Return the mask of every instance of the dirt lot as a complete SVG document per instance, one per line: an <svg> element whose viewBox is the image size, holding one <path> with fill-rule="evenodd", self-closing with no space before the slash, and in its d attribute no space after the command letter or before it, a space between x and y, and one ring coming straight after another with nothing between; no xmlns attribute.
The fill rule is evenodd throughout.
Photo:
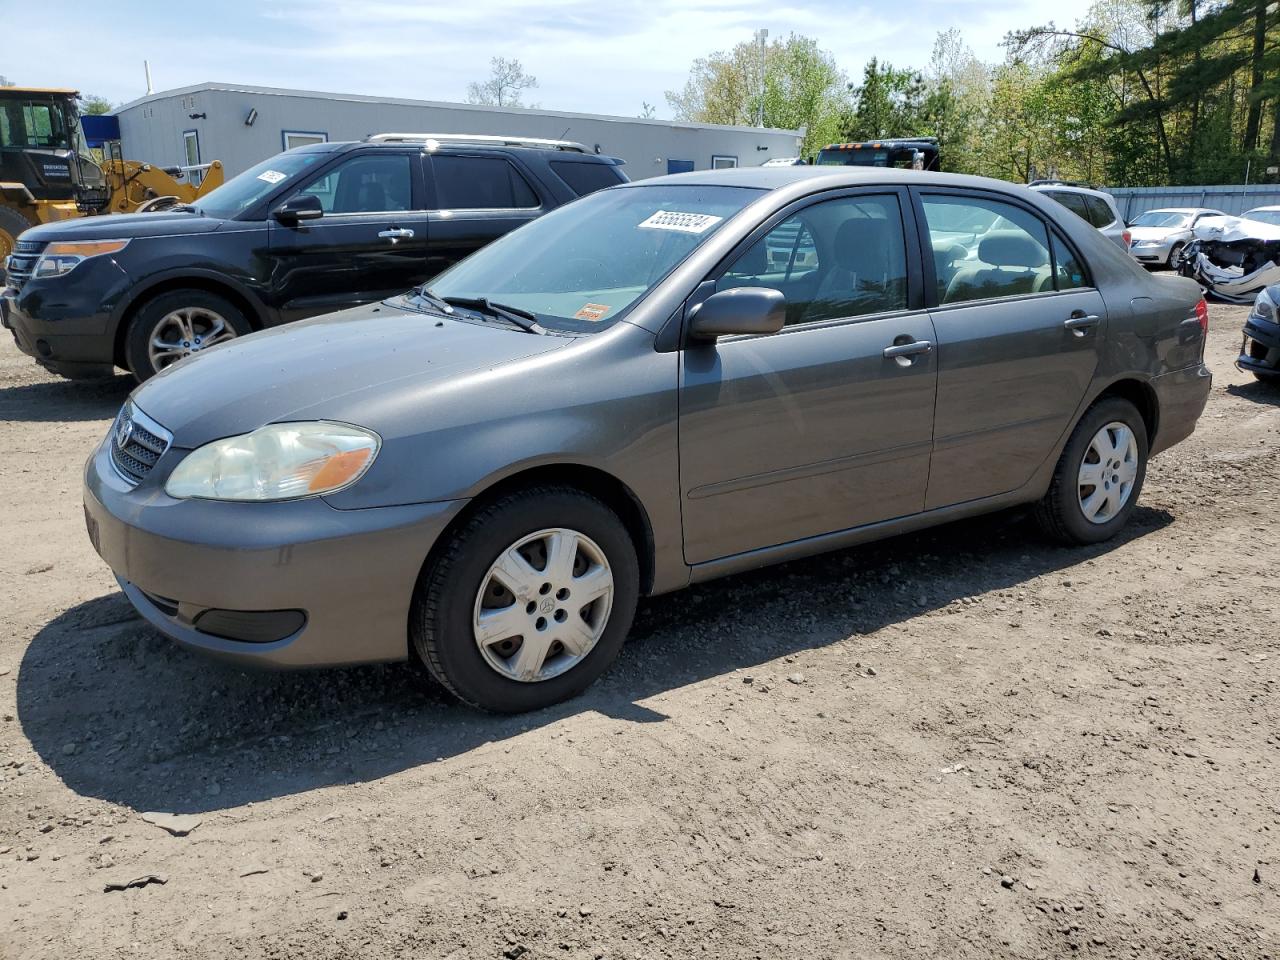
<svg viewBox="0 0 1280 960"><path fill-rule="evenodd" d="M403 665L309 674L247 674L180 651L135 618L84 535L79 489L80 466L128 391L126 380L71 385L43 374L4 338L0 359L0 957L420 957L486 958L830 957L1280 957L1280 603L1273 585L1280 566L1280 396L1232 368L1244 308L1213 307L1210 351L1216 386L1197 435L1153 463L1141 505L1125 538L1098 550L1049 548L1023 518L1003 515L723 581L643 603L630 647L605 683L563 708L519 718L491 718L454 705ZM200 825L178 837L143 819L146 810L193 815ZM114 893L103 887L150 874L168 882Z"/></svg>

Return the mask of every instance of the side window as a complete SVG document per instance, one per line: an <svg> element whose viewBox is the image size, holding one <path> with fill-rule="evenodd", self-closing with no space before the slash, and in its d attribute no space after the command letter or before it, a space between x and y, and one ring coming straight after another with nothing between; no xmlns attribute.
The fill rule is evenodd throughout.
<svg viewBox="0 0 1280 960"><path fill-rule="evenodd" d="M318 196L325 213L338 214L395 211L406 211L410 209L412 192L411 159L407 154L360 155L344 162L305 188L300 192Z"/></svg>
<svg viewBox="0 0 1280 960"><path fill-rule="evenodd" d="M1089 222L1094 226L1100 228L1107 227L1115 220L1109 207L1105 201L1097 197L1083 195L1089 214Z"/></svg>
<svg viewBox="0 0 1280 960"><path fill-rule="evenodd" d="M1049 191L1048 195L1053 199L1087 222L1091 222L1088 209L1085 203L1084 196L1080 194L1068 192L1057 192Z"/></svg>
<svg viewBox="0 0 1280 960"><path fill-rule="evenodd" d="M739 256L717 282L717 290L746 286L761 286L777 289L787 297L787 325L809 323L907 309L906 255L901 210L896 196L858 196L818 202L783 221Z"/></svg>
<svg viewBox="0 0 1280 960"><path fill-rule="evenodd" d="M1083 266L1079 260L1055 232L1052 236L1053 257L1055 266L1055 282L1057 290L1065 290L1085 287L1089 285Z"/></svg>
<svg viewBox="0 0 1280 960"><path fill-rule="evenodd" d="M598 190L619 184L623 181L619 172L619 168L611 164L596 162L565 161L553 161L549 162L552 169L576 195L583 196Z"/></svg>
<svg viewBox="0 0 1280 960"><path fill-rule="evenodd" d="M436 155L431 158L431 168L435 179L438 208L443 210L462 209L522 209L535 208L540 205L536 194L528 182L512 163L504 158L455 155Z"/></svg>
<svg viewBox="0 0 1280 960"><path fill-rule="evenodd" d="M1018 206L977 196L925 195L922 202L938 269L938 296L941 304L1050 292L1054 289L1047 230L1043 221ZM939 265L939 250L945 262Z"/></svg>

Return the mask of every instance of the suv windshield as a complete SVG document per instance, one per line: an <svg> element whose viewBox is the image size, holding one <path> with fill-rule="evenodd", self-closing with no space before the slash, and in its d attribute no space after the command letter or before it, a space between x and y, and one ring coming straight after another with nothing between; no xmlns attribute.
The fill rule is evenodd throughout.
<svg viewBox="0 0 1280 960"><path fill-rule="evenodd" d="M1189 214L1171 211L1148 211L1135 218L1130 225L1137 227L1179 227L1185 225L1190 218Z"/></svg>
<svg viewBox="0 0 1280 960"><path fill-rule="evenodd" d="M436 297L469 300L484 298L531 313L544 327L590 333L614 323L724 223L765 191L753 188L687 185L640 186L601 191L561 208L514 231L451 268L430 282L430 293Z"/></svg>
<svg viewBox="0 0 1280 960"><path fill-rule="evenodd" d="M231 219L255 205L287 179L294 178L319 164L331 155L326 151L303 151L281 153L245 171L199 199L196 206L207 216L222 219Z"/></svg>

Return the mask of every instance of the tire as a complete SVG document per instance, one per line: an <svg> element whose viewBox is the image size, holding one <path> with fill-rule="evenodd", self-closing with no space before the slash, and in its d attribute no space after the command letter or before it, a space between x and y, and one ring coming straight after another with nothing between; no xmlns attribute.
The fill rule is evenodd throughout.
<svg viewBox="0 0 1280 960"><path fill-rule="evenodd" d="M1126 524L1136 505L1144 482L1149 448L1145 423L1133 403L1112 396L1098 401L1084 415L1074 429L1055 468L1049 489L1036 508L1036 519L1048 535L1063 543L1081 545L1103 542L1115 536ZM1098 485L1085 485L1081 467L1093 465L1098 450L1089 451L1104 429L1116 425L1127 428L1132 438L1132 448L1123 442L1118 445L1128 450L1106 460L1118 464L1109 474L1104 468L1097 471L1107 489L1099 491ZM1086 514L1085 503L1097 511L1093 520ZM1108 434L1108 440L1123 439L1116 430ZM1126 492L1123 480L1132 476ZM1122 479L1120 484L1113 484L1114 477Z"/></svg>
<svg viewBox="0 0 1280 960"><path fill-rule="evenodd" d="M22 214L10 207L0 206L0 268L3 268L4 259L14 251L14 246L19 235L24 231L35 225Z"/></svg>
<svg viewBox="0 0 1280 960"><path fill-rule="evenodd" d="M455 531L434 561L425 568L416 586L410 618L410 642L433 677L464 703L492 712L515 713L543 708L578 695L602 675L618 655L633 618L639 591L639 569L635 548L625 526L607 505L586 493L562 487L538 487L505 495L478 510ZM530 589L519 593L500 584L495 566L520 545L525 564L511 567ZM578 538L567 555L574 563L566 580L556 574L550 559L556 548L544 535L565 535L559 542L568 545L570 532ZM576 609L572 590L579 590L578 600L603 586L602 570L612 576L611 593ZM477 636L477 624L491 616L491 636L483 650ZM577 655L553 636L572 636L583 652ZM528 641L515 628L540 641L528 647L528 664L523 659ZM516 673L537 666L536 674L518 680ZM546 589L547 580L567 587ZM568 617L578 617L576 633ZM594 632L590 646L580 641Z"/></svg>
<svg viewBox="0 0 1280 960"><path fill-rule="evenodd" d="M125 351L128 368L140 384L177 360L196 353L205 348L251 332L252 326L242 310L224 297L195 287L164 292L144 303L135 313L126 332ZM173 351L152 351L152 340L165 337L163 342L175 344ZM192 335L184 340L178 332L188 328ZM208 339L212 331L216 335Z"/></svg>
<svg viewBox="0 0 1280 960"><path fill-rule="evenodd" d="M1271 386L1280 386L1280 372L1273 373L1256 371L1252 371L1255 378L1260 383Z"/></svg>
<svg viewBox="0 0 1280 960"><path fill-rule="evenodd" d="M1170 270L1177 272L1181 264L1183 250L1185 245L1180 242L1174 244L1170 251L1166 266Z"/></svg>

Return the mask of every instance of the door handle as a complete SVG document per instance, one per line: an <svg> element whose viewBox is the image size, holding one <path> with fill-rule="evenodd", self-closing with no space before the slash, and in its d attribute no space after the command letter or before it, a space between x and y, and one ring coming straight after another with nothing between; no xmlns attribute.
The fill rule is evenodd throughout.
<svg viewBox="0 0 1280 960"><path fill-rule="evenodd" d="M394 228L379 232L377 237L391 240L393 244L402 239L410 239L414 237L414 230L405 228Z"/></svg>
<svg viewBox="0 0 1280 960"><path fill-rule="evenodd" d="M887 347L883 351L883 356L887 359L903 358L931 352L933 346L932 342L925 340L917 340L910 342L898 344Z"/></svg>
<svg viewBox="0 0 1280 960"><path fill-rule="evenodd" d="M1064 322L1064 327L1074 335L1078 337L1084 337L1090 328L1097 326L1101 319L1099 315L1087 315L1079 313L1073 315Z"/></svg>

